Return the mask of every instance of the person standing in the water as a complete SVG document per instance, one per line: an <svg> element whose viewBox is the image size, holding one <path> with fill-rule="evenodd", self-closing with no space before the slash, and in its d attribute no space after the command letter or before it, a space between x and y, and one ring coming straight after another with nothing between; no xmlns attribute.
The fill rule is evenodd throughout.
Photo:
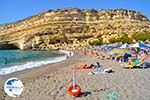
<svg viewBox="0 0 150 100"><path fill-rule="evenodd" d="M2 58L4 59L4 63L6 66L7 63L7 59L6 58Z"/></svg>

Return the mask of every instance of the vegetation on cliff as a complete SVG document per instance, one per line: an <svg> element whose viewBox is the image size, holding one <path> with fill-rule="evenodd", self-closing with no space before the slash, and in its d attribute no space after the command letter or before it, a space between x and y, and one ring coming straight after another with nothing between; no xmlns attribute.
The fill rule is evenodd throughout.
<svg viewBox="0 0 150 100"><path fill-rule="evenodd" d="M143 33L135 34L133 38L136 40L146 41L146 40L150 41L150 32L145 32L147 33Z"/></svg>
<svg viewBox="0 0 150 100"><path fill-rule="evenodd" d="M118 38L112 38L108 41L111 43L132 43L132 39L128 37L129 36L125 33L122 33L122 36Z"/></svg>
<svg viewBox="0 0 150 100"><path fill-rule="evenodd" d="M89 41L89 45L99 45L103 44L103 39L101 38L96 38L96 39Z"/></svg>

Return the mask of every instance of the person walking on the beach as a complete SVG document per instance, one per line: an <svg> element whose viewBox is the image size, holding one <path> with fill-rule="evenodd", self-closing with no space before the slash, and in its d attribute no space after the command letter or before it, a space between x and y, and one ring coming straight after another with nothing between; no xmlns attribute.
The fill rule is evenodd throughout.
<svg viewBox="0 0 150 100"><path fill-rule="evenodd" d="M67 60L69 57L67 53L66 56Z"/></svg>
<svg viewBox="0 0 150 100"><path fill-rule="evenodd" d="M69 57L73 56L72 55L72 51L69 51Z"/></svg>

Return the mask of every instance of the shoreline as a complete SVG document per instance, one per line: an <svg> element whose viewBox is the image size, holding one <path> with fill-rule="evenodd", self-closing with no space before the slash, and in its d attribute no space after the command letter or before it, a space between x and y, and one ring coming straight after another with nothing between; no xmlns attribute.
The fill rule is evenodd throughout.
<svg viewBox="0 0 150 100"><path fill-rule="evenodd" d="M41 60L30 61L22 63L22 64L10 66L11 67L5 67L1 69L0 70L0 78L8 74L9 74L22 71L29 69L36 68L37 67L44 66L48 64L51 64L60 62L67 59L72 56L74 55L72 51L64 50L60 50L56 52L63 54L62 56L54 57L52 57Z"/></svg>
<svg viewBox="0 0 150 100"><path fill-rule="evenodd" d="M59 65L64 65L64 64L69 66L78 62L76 60L76 57L77 59L80 54L78 52L76 53L72 56L67 59L67 58L64 60L59 62L51 63L44 65L38 66L40 67L35 67L28 69L27 69L20 71L15 72L5 75L4 74L1 78L0 76L0 98L1 98L5 97L2 95L5 94L3 90L3 86L6 80L12 77L16 77L20 79L24 84L25 81L25 83L30 81L34 79L39 77L39 76L48 74L54 72L59 69L61 68L68 67L66 66L61 66Z"/></svg>
<svg viewBox="0 0 150 100"><path fill-rule="evenodd" d="M34 67L22 70L10 73L5 75L1 75L0 77L0 81L4 79L6 79L6 77L9 78L7 77L18 76L19 75L20 77L21 74L32 73L32 71L41 70L44 68L51 66L55 66L60 64L61 63L66 62L66 60L74 59L77 55L78 57L78 53L76 54L75 54L72 52L71 51L72 55L68 58L66 57L66 59L56 62L52 63L44 64L46 65L41 65L37 67ZM64 57L66 56L69 56L68 53L70 51L64 50L59 51L65 54Z"/></svg>

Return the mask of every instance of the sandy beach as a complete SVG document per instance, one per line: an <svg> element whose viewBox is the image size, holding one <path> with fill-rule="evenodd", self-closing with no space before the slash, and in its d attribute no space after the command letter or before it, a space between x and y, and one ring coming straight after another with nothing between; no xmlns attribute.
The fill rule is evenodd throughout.
<svg viewBox="0 0 150 100"><path fill-rule="evenodd" d="M72 82L72 67L73 67L83 62L83 63L87 63L94 64L98 61L103 66L98 69L99 72L101 72L105 69L111 67L112 68L114 72L109 74L105 74L91 75L87 74L91 71L91 69L81 70L76 70L76 78L77 84L81 86L81 95L75 99L76 100L150 100L150 78L149 80L150 74L150 68L142 69L124 69L118 62L110 60L101 60L97 58L90 56L86 56L82 53L78 51L74 56L64 61L57 63L51 64L37 68L35 68L15 73L8 75L5 76L0 79L0 100L74 100L70 95L67 94L67 88ZM3 85L6 80L11 77L16 77L23 81L24 87L23 94L19 97L13 98L6 95L3 90ZM110 98L110 95L115 95L115 98Z"/></svg>

